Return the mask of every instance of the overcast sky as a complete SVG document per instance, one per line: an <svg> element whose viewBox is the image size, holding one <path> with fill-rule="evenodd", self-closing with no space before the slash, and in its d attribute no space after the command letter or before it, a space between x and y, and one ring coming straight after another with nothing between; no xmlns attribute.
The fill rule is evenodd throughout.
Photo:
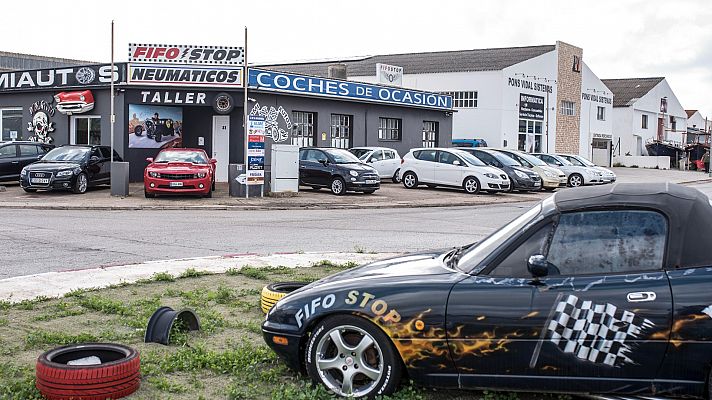
<svg viewBox="0 0 712 400"><path fill-rule="evenodd" d="M559 39L583 48L585 61L600 78L616 78L665 76L685 108L698 109L712 119L712 0L605 0L587 1L557 0L399 1L377 0L342 1L276 0L248 2L232 1L142 0L65 2L53 0L35 0L30 2L14 1L4 3L0 33L0 50L104 62L110 60L110 21L114 18L116 25L116 61L126 61L129 42L180 44L243 45L244 25L249 28L248 62L283 61L397 53L553 44Z"/></svg>

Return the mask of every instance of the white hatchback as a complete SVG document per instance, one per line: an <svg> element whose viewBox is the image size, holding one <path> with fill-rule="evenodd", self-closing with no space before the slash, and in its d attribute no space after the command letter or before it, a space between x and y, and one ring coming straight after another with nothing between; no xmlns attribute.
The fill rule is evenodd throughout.
<svg viewBox="0 0 712 400"><path fill-rule="evenodd" d="M417 148L409 151L403 158L400 169L402 182L405 187L411 189L423 184L431 187L438 186L461 187L468 193L475 194L482 190L490 192L504 191L508 189L510 184L509 178L502 170L487 165L472 155L464 151L450 148Z"/></svg>
<svg viewBox="0 0 712 400"><path fill-rule="evenodd" d="M399 153L394 149L383 147L355 147L348 150L365 163L377 170L379 175L383 179L392 179L394 183L400 182L399 175L399 170L401 162Z"/></svg>

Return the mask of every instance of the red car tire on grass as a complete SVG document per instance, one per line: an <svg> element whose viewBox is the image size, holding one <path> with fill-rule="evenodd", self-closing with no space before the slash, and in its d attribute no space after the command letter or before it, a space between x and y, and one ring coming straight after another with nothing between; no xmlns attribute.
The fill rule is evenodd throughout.
<svg viewBox="0 0 712 400"><path fill-rule="evenodd" d="M137 390L140 385L140 358L138 353L135 349L118 344L100 343L83 344L62 346L43 353L37 360L36 369L36 388L48 399L68 399L83 400L115 399L123 397ZM101 360L101 364L91 365L67 365L69 361L91 356L96 356Z"/></svg>

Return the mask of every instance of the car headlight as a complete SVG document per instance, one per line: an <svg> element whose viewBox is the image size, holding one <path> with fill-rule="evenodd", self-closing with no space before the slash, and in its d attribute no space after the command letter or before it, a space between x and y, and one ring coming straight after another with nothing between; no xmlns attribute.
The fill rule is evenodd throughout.
<svg viewBox="0 0 712 400"><path fill-rule="evenodd" d="M59 177L73 176L74 172L73 170L65 170L57 172L56 176Z"/></svg>
<svg viewBox="0 0 712 400"><path fill-rule="evenodd" d="M27 169L23 168L21 171L20 175L23 177L27 176Z"/></svg>
<svg viewBox="0 0 712 400"><path fill-rule="evenodd" d="M155 178L159 178L160 176L161 175L157 172L151 171L148 173L149 177Z"/></svg>
<svg viewBox="0 0 712 400"><path fill-rule="evenodd" d="M196 177L201 179L206 177L206 173L202 172L201 173L197 173L196 176Z"/></svg>
<svg viewBox="0 0 712 400"><path fill-rule="evenodd" d="M499 177L496 174L492 173L485 173L485 176L491 179L496 179Z"/></svg>
<svg viewBox="0 0 712 400"><path fill-rule="evenodd" d="M350 175L354 177L358 177L358 172L354 171L355 170L351 170L350 172L349 170Z"/></svg>
<svg viewBox="0 0 712 400"><path fill-rule="evenodd" d="M516 176L520 178L521 179L529 179L529 176L525 173L521 171L517 170L513 170Z"/></svg>

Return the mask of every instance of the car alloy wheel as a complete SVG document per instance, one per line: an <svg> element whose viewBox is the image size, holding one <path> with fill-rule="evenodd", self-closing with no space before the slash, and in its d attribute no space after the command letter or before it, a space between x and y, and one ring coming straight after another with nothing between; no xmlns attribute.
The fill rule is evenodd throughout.
<svg viewBox="0 0 712 400"><path fill-rule="evenodd" d="M400 173L400 169L397 169L394 173L394 174L392 178L393 183L399 183L401 182Z"/></svg>
<svg viewBox="0 0 712 400"><path fill-rule="evenodd" d="M405 188L411 189L416 187L418 182L417 175L416 177L415 173L409 171L403 176L402 181Z"/></svg>
<svg viewBox="0 0 712 400"><path fill-rule="evenodd" d="M345 191L345 183L342 178L336 177L338 178L334 178L331 184L331 192L335 195L343 195Z"/></svg>
<svg viewBox="0 0 712 400"><path fill-rule="evenodd" d="M569 177L568 181L568 185L571 187L578 187L583 185L583 177L579 174L573 174Z"/></svg>
<svg viewBox="0 0 712 400"><path fill-rule="evenodd" d="M88 180L86 174L82 173L80 173L77 177L75 183L73 192L77 194L82 194L86 192L88 185Z"/></svg>
<svg viewBox="0 0 712 400"><path fill-rule="evenodd" d="M470 194L477 194L480 190L480 184L478 180L473 177L469 177L464 181L463 186L465 191Z"/></svg>
<svg viewBox="0 0 712 400"><path fill-rule="evenodd" d="M401 363L388 338L381 330L369 322L354 316L341 315L329 318L316 325L306 347L306 361L308 374L315 382L323 384L338 396L353 397L370 397L388 395L394 392L400 380L401 372Z"/></svg>

